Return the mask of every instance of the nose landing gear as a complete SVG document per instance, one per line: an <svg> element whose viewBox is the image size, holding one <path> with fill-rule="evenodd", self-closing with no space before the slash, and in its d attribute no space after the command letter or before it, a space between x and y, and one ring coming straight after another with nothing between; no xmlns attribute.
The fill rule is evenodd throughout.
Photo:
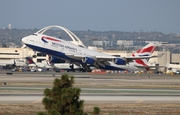
<svg viewBox="0 0 180 115"><path fill-rule="evenodd" d="M31 57L36 58L37 57L36 52L36 50L32 50L34 51L34 55Z"/></svg>

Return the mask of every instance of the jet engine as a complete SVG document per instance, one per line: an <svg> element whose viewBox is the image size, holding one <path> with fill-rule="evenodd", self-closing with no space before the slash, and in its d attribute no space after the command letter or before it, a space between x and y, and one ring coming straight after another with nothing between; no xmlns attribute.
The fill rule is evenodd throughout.
<svg viewBox="0 0 180 115"><path fill-rule="evenodd" d="M121 58L115 58L112 60L115 64L120 65L125 65L126 63L125 59Z"/></svg>
<svg viewBox="0 0 180 115"><path fill-rule="evenodd" d="M93 65L95 61L93 58L87 57L83 57L82 60L82 62L88 64Z"/></svg>
<svg viewBox="0 0 180 115"><path fill-rule="evenodd" d="M50 64L55 63L65 63L65 60L60 59L56 57L49 55L48 56L48 60Z"/></svg>

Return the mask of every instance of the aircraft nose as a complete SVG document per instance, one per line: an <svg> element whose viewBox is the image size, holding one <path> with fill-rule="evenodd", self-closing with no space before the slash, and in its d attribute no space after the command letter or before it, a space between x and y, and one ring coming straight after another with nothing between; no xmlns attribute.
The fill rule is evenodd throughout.
<svg viewBox="0 0 180 115"><path fill-rule="evenodd" d="M22 42L25 43L27 42L27 37L23 37L25 38L22 38Z"/></svg>

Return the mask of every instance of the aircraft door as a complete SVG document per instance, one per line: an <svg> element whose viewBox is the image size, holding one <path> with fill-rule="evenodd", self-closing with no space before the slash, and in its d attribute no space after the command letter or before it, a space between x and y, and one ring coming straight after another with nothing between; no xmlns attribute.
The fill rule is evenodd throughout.
<svg viewBox="0 0 180 115"><path fill-rule="evenodd" d="M82 54L81 49L78 49L78 53L77 51L78 54Z"/></svg>
<svg viewBox="0 0 180 115"><path fill-rule="evenodd" d="M48 43L45 43L44 41L43 46L45 48L47 48Z"/></svg>

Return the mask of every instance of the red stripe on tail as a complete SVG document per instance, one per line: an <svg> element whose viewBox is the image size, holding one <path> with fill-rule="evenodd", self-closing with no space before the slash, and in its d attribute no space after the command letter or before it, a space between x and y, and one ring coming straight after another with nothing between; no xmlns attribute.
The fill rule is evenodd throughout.
<svg viewBox="0 0 180 115"><path fill-rule="evenodd" d="M155 48L155 46L151 46L147 48L143 48L137 51L137 53L152 52L153 52Z"/></svg>

